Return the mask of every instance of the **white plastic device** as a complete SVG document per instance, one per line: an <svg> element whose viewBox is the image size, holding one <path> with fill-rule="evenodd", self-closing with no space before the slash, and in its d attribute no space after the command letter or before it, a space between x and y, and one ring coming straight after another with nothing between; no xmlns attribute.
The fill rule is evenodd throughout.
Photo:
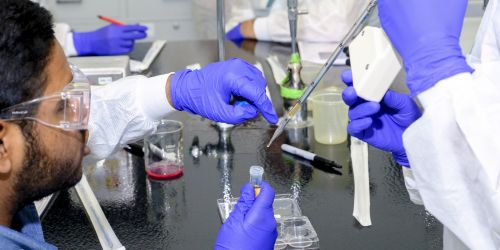
<svg viewBox="0 0 500 250"><path fill-rule="evenodd" d="M368 101L380 102L383 97L402 68L402 65L393 46L384 31L379 27L366 26L360 33L351 43L349 48L353 78L353 85L358 95L362 98Z"/></svg>

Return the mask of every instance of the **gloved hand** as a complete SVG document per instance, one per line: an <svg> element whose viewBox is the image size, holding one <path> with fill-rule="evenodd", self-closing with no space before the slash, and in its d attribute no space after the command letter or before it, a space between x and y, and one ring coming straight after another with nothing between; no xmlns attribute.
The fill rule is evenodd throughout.
<svg viewBox="0 0 500 250"><path fill-rule="evenodd" d="M262 182L260 195L255 199L254 192L254 188L248 183L243 186L241 190L241 196L229 217L222 226L219 232L216 240L214 249L228 249L249 250L260 249L264 250L269 249L273 249L277 236L277 226L273 211L274 191L269 184Z"/></svg>
<svg viewBox="0 0 500 250"><path fill-rule="evenodd" d="M468 0L379 0L378 4L380 23L402 58L407 72L407 83L412 95L416 95L432 87L439 81L460 73L473 72L472 68L467 64L460 47L459 40Z"/></svg>
<svg viewBox="0 0 500 250"><path fill-rule="evenodd" d="M402 138L403 132L415 121L421 116L421 112L413 100L407 95L402 94L389 90L382 99L381 103L373 102L368 102L358 97L355 90L352 86L352 71L345 71L342 75L343 81L349 86L344 90L342 94L344 101L350 108L348 113L350 120L348 127L349 134L379 149L391 152L396 162L403 166L409 167L409 163L404 148Z"/></svg>
<svg viewBox="0 0 500 250"><path fill-rule="evenodd" d="M237 41L244 40L245 38L242 33L241 30L241 23L237 23L239 24L233 28L228 32L226 34L226 39L233 41Z"/></svg>
<svg viewBox="0 0 500 250"><path fill-rule="evenodd" d="M170 94L173 105L177 110L184 111L200 115L214 121L232 124L238 124L257 116L259 110L266 120L274 125L279 121L271 102L266 95L266 82L261 72L255 67L240 59L232 59L227 61L210 64L199 70L183 70L175 73L170 82ZM231 105L230 102L232 97L241 101L245 100L251 105Z"/></svg>
<svg viewBox="0 0 500 250"><path fill-rule="evenodd" d="M127 54L131 52L134 46L135 40L139 39L143 39L147 37L146 31L148 27L140 25L124 25L122 26L111 24L97 30L89 32L74 32L73 35L74 45L79 56L86 55L118 55Z"/></svg>

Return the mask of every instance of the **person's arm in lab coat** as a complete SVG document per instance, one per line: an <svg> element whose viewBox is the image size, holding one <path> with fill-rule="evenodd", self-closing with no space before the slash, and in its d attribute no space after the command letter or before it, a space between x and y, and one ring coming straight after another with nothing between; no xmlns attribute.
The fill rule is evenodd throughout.
<svg viewBox="0 0 500 250"><path fill-rule="evenodd" d="M424 109L423 115L406 129L403 135L404 148L408 157L413 176L412 183L428 211L442 222L445 228L445 235L451 235L469 248L474 249L500 249L500 166L496 157L500 150L500 134L496 132L500 125L500 83L498 79L499 57L495 60L483 61L475 66L475 71L467 64L459 46L460 33L467 4L466 0L444 0L439 2L431 0L380 0L379 5L379 14L382 26L401 56L406 67L408 86L414 96L420 100ZM478 45L490 52L487 57L498 53L499 48L496 36L495 22L490 22L491 32L486 35L491 38ZM500 7L498 1L490 2L489 8ZM386 128L380 127L381 132Z"/></svg>
<svg viewBox="0 0 500 250"><path fill-rule="evenodd" d="M346 1L344 0L306 0L299 3L299 10L307 10L308 14L300 15L298 19L298 41L324 42L337 42L341 40L345 34L350 28L368 2L367 0ZM280 3L279 7L273 7L267 17L259 17L241 22L240 29L241 33L244 38L248 38L266 41L285 42L290 42L290 34L288 18L288 11L285 3ZM233 24L233 27L237 25Z"/></svg>
<svg viewBox="0 0 500 250"><path fill-rule="evenodd" d="M410 168L403 167L404 179L410 198L414 203L422 205L445 226L445 249L456 249L449 245L455 246L463 244L472 249L498 249L500 244L500 168L496 157L500 149L500 135L496 132L500 125L500 82L497 77L500 61L478 64L474 73L462 73L442 80L417 96L425 110L422 117L417 120L419 111L414 108L410 98L402 96L396 101L388 102L387 95L382 102L382 106L392 103L388 109L381 108L377 103L366 103L358 99L351 99L350 88L344 89L344 98L351 107L349 114L351 121L348 128L350 134L359 138L378 148L393 152L398 148L406 152ZM401 137L401 131L405 131L402 140L404 147L390 135L398 132ZM409 119L410 122L402 126L401 119Z"/></svg>
<svg viewBox="0 0 500 250"><path fill-rule="evenodd" d="M498 249L500 245L500 170L497 155L500 150L500 135L496 132L500 125L500 97L499 82L490 82L484 75L483 69L479 68L474 74L463 73L443 80L433 87L418 96L425 110L423 116L407 129L403 137L404 145L412 167L415 184L427 210L437 218L466 245L472 249Z"/></svg>
<svg viewBox="0 0 500 250"><path fill-rule="evenodd" d="M142 76L134 76L125 78L104 86L92 86L91 107L89 122L89 136L87 144L91 150L92 156L98 159L104 158L110 155L118 149L124 147L129 143L142 139L145 135L153 130L159 120L169 113L175 110L168 101L166 93L166 87L167 79L172 74L167 74L149 78Z"/></svg>
<svg viewBox="0 0 500 250"><path fill-rule="evenodd" d="M199 70L182 70L175 73L148 78L141 76L131 76L102 87L93 87L91 98L91 108L89 120L89 137L87 143L94 158L102 159L129 143L140 139L154 128L158 121L173 110L177 110L199 115L213 121L238 124L255 117L260 113L271 123L277 123L278 119L271 102L266 95L266 82L261 72L256 68L240 59L232 59L227 61L210 64ZM232 97L237 97L246 101L249 105L242 105L230 103Z"/></svg>

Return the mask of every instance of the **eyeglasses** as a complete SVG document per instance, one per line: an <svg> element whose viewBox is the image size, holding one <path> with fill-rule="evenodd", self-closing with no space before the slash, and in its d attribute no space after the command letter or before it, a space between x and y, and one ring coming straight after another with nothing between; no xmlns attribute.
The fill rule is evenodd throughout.
<svg viewBox="0 0 500 250"><path fill-rule="evenodd" d="M23 120L25 119L34 120L48 126L68 130L82 130L87 129L90 110L90 85L89 81L83 73L74 65L70 64L73 77L72 81L60 92L51 95L38 98L9 107L0 111L0 120Z"/></svg>

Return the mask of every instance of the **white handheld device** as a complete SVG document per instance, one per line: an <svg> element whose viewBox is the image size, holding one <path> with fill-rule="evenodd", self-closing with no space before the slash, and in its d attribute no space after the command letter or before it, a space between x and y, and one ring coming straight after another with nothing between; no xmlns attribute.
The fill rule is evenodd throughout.
<svg viewBox="0 0 500 250"><path fill-rule="evenodd" d="M396 52L385 33L381 28L366 26L356 38L354 39L349 47L353 80L353 84L358 96L368 101L380 102L383 97L402 68L402 65L398 57Z"/></svg>

